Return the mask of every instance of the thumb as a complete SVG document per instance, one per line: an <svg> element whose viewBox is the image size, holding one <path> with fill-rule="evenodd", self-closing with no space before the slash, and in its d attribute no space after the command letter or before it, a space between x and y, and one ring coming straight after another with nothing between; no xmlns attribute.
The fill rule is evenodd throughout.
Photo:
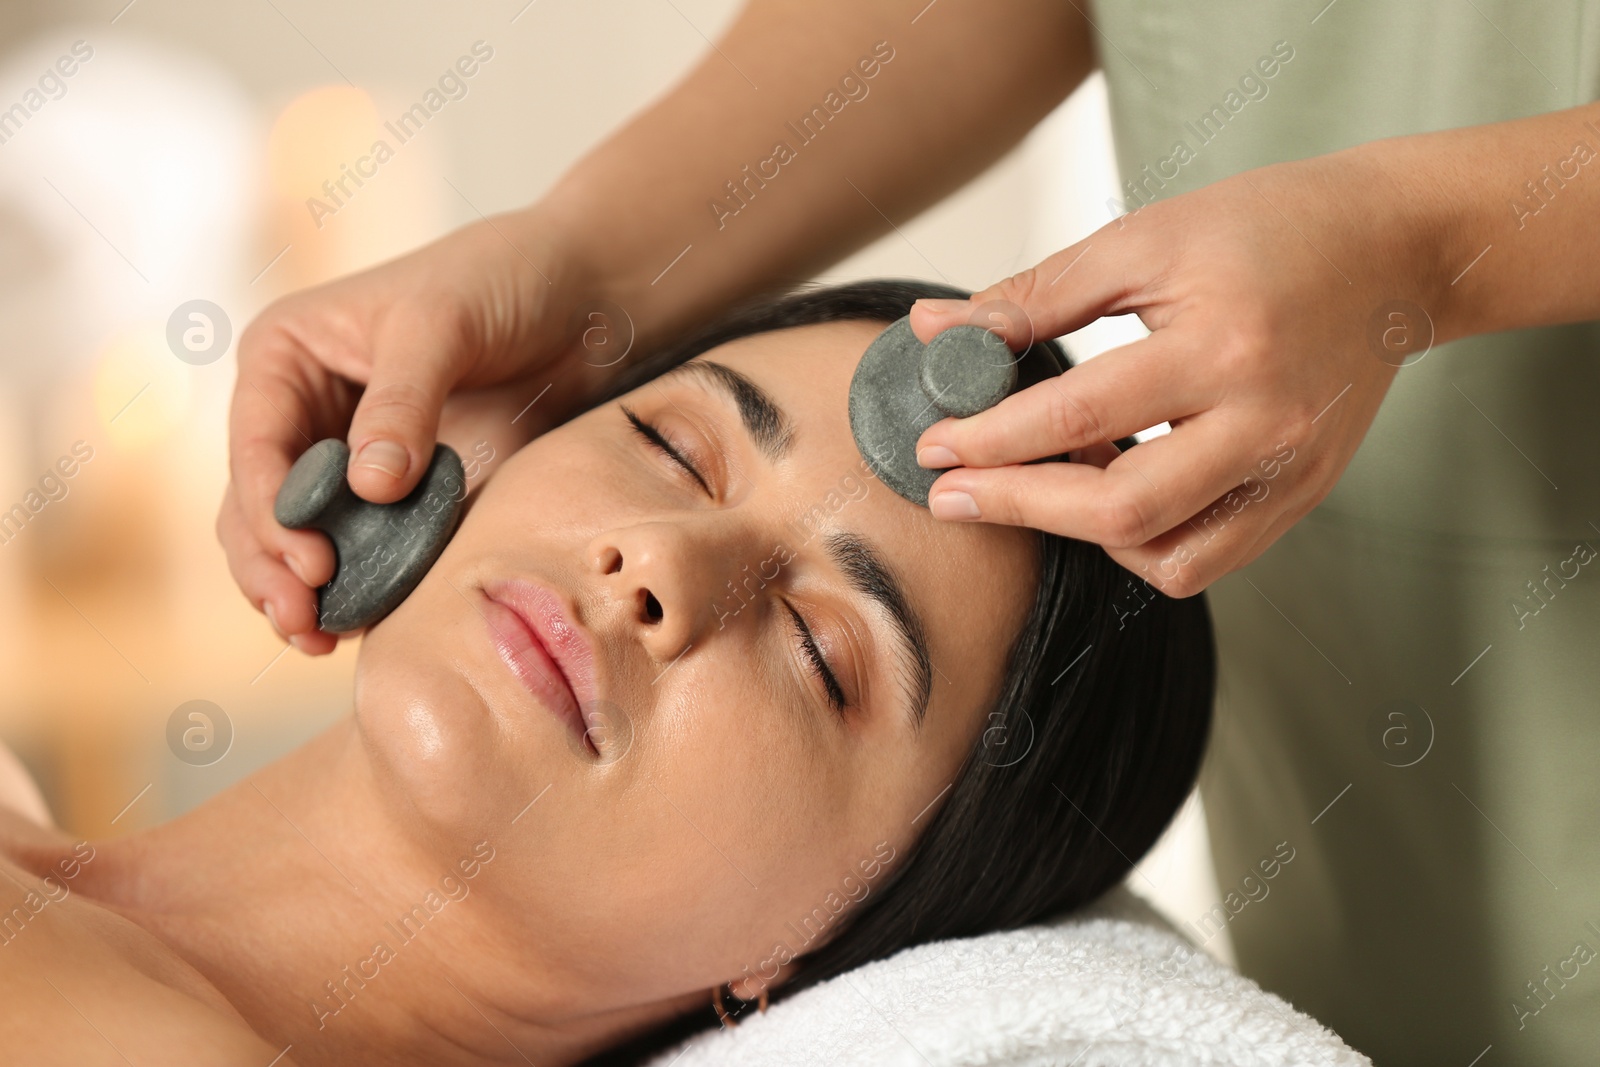
<svg viewBox="0 0 1600 1067"><path fill-rule="evenodd" d="M1104 228L1082 241L1055 253L1038 264L978 292L966 300L919 299L913 306L910 319L914 334L925 343L944 330L959 325L977 325L999 334L1016 353L1037 341L1062 336L1092 322L1137 285L1114 230Z"/></svg>
<svg viewBox="0 0 1600 1067"><path fill-rule="evenodd" d="M356 494L374 503L389 503L405 497L417 484L433 456L442 407L459 374L440 346L401 346L375 358L372 372L353 416L347 441L352 455L346 477Z"/></svg>

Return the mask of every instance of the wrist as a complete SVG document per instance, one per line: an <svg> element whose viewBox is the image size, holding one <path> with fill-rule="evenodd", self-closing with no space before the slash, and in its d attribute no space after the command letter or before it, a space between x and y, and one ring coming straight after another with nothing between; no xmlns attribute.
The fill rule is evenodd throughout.
<svg viewBox="0 0 1600 1067"><path fill-rule="evenodd" d="M637 190L618 191L594 160L583 160L526 211L559 242L564 259L575 265L583 287L583 299L609 304L624 310L638 351L653 349L675 338L718 309L731 295L717 273L706 271L702 223L647 200L639 203Z"/></svg>
<svg viewBox="0 0 1600 1067"><path fill-rule="evenodd" d="M519 350L532 355L547 372L550 389L540 406L564 419L586 409L606 389L626 362L613 356L636 346L630 312L615 295L620 287L605 272L605 268L578 228L571 226L565 216L541 203L493 217L480 224L494 236L485 238L484 252L499 256L520 280L512 289L527 336L518 340Z"/></svg>
<svg viewBox="0 0 1600 1067"><path fill-rule="evenodd" d="M1339 179L1347 189L1358 190L1363 203L1351 216L1359 220L1362 231L1375 237L1370 262L1379 272L1373 283L1381 300L1409 300L1424 309L1431 321L1434 345L1480 331L1474 317L1478 310L1461 299L1462 291L1452 284L1483 248L1472 247L1467 215L1473 205L1463 190L1456 188L1438 153L1415 137L1399 137L1364 143L1333 155L1343 167Z"/></svg>
<svg viewBox="0 0 1600 1067"><path fill-rule="evenodd" d="M1598 306L1582 266L1593 261L1578 248L1594 216L1589 188L1559 174L1564 155L1580 151L1569 147L1595 132L1582 125L1582 108L1522 120L1387 139L1350 150L1391 189L1403 219L1394 227L1406 247L1395 258L1417 262L1419 301L1433 319L1435 344L1484 333L1591 318ZM1535 232L1526 217L1545 206L1536 196L1556 201L1543 230ZM1549 183L1537 188L1531 178Z"/></svg>

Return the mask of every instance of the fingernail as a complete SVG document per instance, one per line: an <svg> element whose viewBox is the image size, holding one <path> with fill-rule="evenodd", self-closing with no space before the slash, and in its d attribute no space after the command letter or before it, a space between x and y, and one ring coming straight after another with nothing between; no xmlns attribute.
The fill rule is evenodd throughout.
<svg viewBox="0 0 1600 1067"><path fill-rule="evenodd" d="M937 313L943 313L964 310L970 307L970 301L958 299L936 298L922 298L915 301L915 305Z"/></svg>
<svg viewBox="0 0 1600 1067"><path fill-rule="evenodd" d="M371 467L396 478L402 477L405 473L408 465L408 455L406 449L396 442L380 439L368 443L359 450L351 466Z"/></svg>
<svg viewBox="0 0 1600 1067"><path fill-rule="evenodd" d="M948 520L968 520L980 518L980 513L975 501L969 494L959 491L946 491L934 495L930 501L930 510L936 518Z"/></svg>
<svg viewBox="0 0 1600 1067"><path fill-rule="evenodd" d="M276 619L274 608L273 604L269 601L263 602L263 611L273 628L282 637L283 633Z"/></svg>
<svg viewBox="0 0 1600 1067"><path fill-rule="evenodd" d="M295 557L291 555L285 555L283 558L285 564L298 579L303 583L307 585L311 584L306 578L301 565Z"/></svg>
<svg viewBox="0 0 1600 1067"><path fill-rule="evenodd" d="M288 638L289 642L298 650L304 652L305 650L302 635L294 635Z"/></svg>
<svg viewBox="0 0 1600 1067"><path fill-rule="evenodd" d="M921 467L939 469L952 467L960 465L960 461L953 451L943 445L930 445L917 450L917 461Z"/></svg>

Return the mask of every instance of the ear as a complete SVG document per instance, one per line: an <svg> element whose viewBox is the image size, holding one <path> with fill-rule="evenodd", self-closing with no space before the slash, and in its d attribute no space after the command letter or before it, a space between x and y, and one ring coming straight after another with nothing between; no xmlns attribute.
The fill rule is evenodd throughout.
<svg viewBox="0 0 1600 1067"><path fill-rule="evenodd" d="M744 1001L758 1000L764 990L770 994L788 982L799 969L799 961L793 961L780 966L777 974L772 979L764 979L758 976L743 976L729 983L729 988L733 995Z"/></svg>

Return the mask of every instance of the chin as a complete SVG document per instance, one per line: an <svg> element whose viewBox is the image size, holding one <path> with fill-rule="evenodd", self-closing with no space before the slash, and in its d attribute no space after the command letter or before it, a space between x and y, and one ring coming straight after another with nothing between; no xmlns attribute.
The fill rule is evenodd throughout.
<svg viewBox="0 0 1600 1067"><path fill-rule="evenodd" d="M354 716L364 750L379 784L391 798L397 818L413 823L420 818L434 833L459 838L479 832L483 826L505 825L549 785L564 793L593 763L575 732L527 691L501 659L483 617L468 598L475 594L475 582L452 564L451 545L434 569L399 607L365 634L357 661Z"/></svg>
<svg viewBox="0 0 1600 1067"><path fill-rule="evenodd" d="M471 827L501 820L511 782L500 781L519 762L509 754L507 732L490 701L494 699L474 684L458 652L461 622L442 622L438 607L420 586L416 593L364 636L356 667L354 714L361 740L378 781L405 802L407 820L420 817L437 831L469 833Z"/></svg>

